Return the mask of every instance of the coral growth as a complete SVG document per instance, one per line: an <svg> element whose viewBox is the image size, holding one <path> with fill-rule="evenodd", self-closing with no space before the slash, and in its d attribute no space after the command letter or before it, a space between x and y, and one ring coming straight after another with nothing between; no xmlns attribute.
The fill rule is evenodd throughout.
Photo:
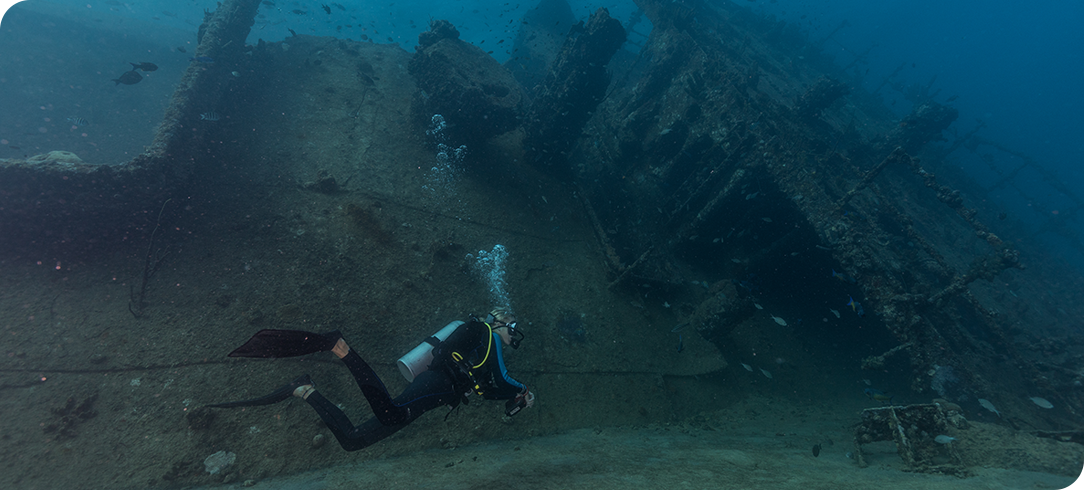
<svg viewBox="0 0 1084 490"><path fill-rule="evenodd" d="M58 440L70 439L78 436L77 426L83 422L96 416L98 412L92 407L97 398L97 394L86 397L82 402L77 402L75 397L68 397L64 406L52 409L52 413L59 419L54 423L43 424L43 431L47 434L55 434Z"/></svg>

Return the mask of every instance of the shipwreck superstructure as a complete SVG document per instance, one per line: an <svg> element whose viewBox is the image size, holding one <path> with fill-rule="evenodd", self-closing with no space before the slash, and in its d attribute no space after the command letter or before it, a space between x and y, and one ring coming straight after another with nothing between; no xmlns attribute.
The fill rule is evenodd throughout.
<svg viewBox="0 0 1084 490"><path fill-rule="evenodd" d="M952 404L952 421L964 414L1050 438L1077 437L1083 408L1084 357L1078 353L1079 277L1046 262L981 206L982 195L944 163L954 150L997 146L971 131L943 144L959 114L947 102L922 91L909 115L898 117L823 53L825 40L810 42L798 29L727 2L640 0L631 19L615 19L603 8L568 28L570 12L547 0L516 45L531 58L500 64L481 48L461 40L453 24L433 18L413 51L397 45L295 34L282 41L246 43L259 0L227 0L205 17L194 52L153 140L142 154L119 165L92 165L57 154L0 162L0 245L19 261L40 250L60 250L91 264L123 241L129 254L108 264L114 286L142 270L144 278L101 301L119 312L93 341L103 347L144 345L138 359L73 354L64 374L78 376L166 370L207 399L237 388L221 379L277 375L293 365L263 367L217 360L216 345L232 345L258 328L346 328L383 368L439 325L489 299L469 275L469 254L508 247L507 291L531 337L515 364L554 400L573 399L530 421L476 426L470 416L432 423L388 447L447 447L526 426L546 430L609 423L633 425L700 414L740 397L718 394L753 386L779 398L823 396L806 375L818 358L856 378L826 397L865 399L861 390L879 381L909 393L890 395L855 443L892 440L907 403L930 430L946 430L947 408L928 405L935 397ZM239 442L249 422L187 409L171 413L186 438L163 482L195 482L190 465L207 446ZM14 289L4 305L34 305L58 338L82 338L92 317L66 324L65 298ZM266 476L350 460L282 443L282 463ZM11 362L10 376L45 373L52 352L26 342ZM124 382L83 398L150 404ZM905 435L911 463L942 446ZM455 182L434 183L438 167L459 165ZM743 337L757 337L757 351L732 356ZM166 256L169 288L151 278ZM265 432L269 445L294 435ZM237 454L263 451L250 441ZM211 111L223 116L212 123L200 118ZM247 460L244 471L269 463ZM143 367L147 356L168 360ZM977 399L998 405L996 415Z"/></svg>
<svg viewBox="0 0 1084 490"><path fill-rule="evenodd" d="M837 292L824 302L855 314L864 309L863 323L875 323L895 337L898 346L864 359L863 368L879 371L893 355L910 361L914 391L929 390L937 365L956 365L972 392L1041 390L1075 408L1081 408L1073 383L1079 383L1079 374L1066 369L1059 375L1025 357L1008 332L1009 326L1025 320L999 308L993 295L976 296L968 286L1025 267L1018 249L984 225L961 192L946 186L920 159L927 144L938 140L956 117L955 109L925 99L903 120L888 117L880 106L842 81L846 75L823 60L817 44L794 45L786 41L785 28L732 6L711 7L695 2L637 2L654 26L635 69L643 71L638 80L616 87L591 121L568 166L578 170L599 238L616 279L674 287L688 282L693 268L727 284L753 275L769 283L760 294L792 295L796 278L807 278L805 297L819 299L824 283ZM731 294L726 302L712 299L691 315L708 338L720 338L754 311L740 295ZM1026 398L1014 402L1026 409Z"/></svg>

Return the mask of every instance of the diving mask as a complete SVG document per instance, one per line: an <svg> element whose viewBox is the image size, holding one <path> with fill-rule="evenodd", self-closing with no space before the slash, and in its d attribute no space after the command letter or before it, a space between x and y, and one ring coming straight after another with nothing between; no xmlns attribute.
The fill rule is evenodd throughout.
<svg viewBox="0 0 1084 490"><path fill-rule="evenodd" d="M493 328L507 327L510 337L510 345L513 349L517 349L524 338L524 334L517 329L518 323L515 318L515 315L508 310L503 308L498 308L491 311L487 316L485 323L489 324Z"/></svg>

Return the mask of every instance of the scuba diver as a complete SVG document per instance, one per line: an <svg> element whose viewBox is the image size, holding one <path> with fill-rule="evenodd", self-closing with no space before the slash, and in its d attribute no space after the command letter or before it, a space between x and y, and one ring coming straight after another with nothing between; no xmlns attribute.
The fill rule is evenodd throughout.
<svg viewBox="0 0 1084 490"><path fill-rule="evenodd" d="M503 346L519 347L524 335L518 330L515 316L509 310L496 308L482 321L472 315L469 322L454 321L399 360L398 365L411 384L394 400L373 369L347 344L338 331L325 334L288 330L261 330L242 346L230 353L229 357L275 358L299 356L329 350L345 363L373 410L374 416L359 426L354 426L343 411L319 392L309 375L303 375L265 396L250 400L207 405L213 408L225 408L268 405L296 396L313 407L344 449L348 451L363 449L397 432L427 411L446 405L456 408L461 403L468 403L467 396L472 392L492 400L506 400L506 415L511 416L534 405L535 396L525 385L511 378L506 372L502 351Z"/></svg>

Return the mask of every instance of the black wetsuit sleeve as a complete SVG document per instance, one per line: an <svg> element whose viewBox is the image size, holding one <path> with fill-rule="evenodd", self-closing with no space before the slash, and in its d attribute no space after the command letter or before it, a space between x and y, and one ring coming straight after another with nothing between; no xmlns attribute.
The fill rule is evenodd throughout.
<svg viewBox="0 0 1084 490"><path fill-rule="evenodd" d="M483 394L483 398L494 400L504 400L513 398L525 390L526 386L509 376L505 367L503 356L503 348L499 336L494 334L494 353L496 362L491 366L492 380L493 387L487 390Z"/></svg>

